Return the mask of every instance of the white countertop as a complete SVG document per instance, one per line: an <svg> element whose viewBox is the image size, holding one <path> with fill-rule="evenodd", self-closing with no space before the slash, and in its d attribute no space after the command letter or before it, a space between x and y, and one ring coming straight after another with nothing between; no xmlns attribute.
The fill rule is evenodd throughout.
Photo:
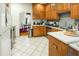
<svg viewBox="0 0 79 59"><path fill-rule="evenodd" d="M79 51L79 44L77 46L77 42L73 43L69 44L69 46L78 51ZM79 43L79 40L78 42Z"/></svg>
<svg viewBox="0 0 79 59"><path fill-rule="evenodd" d="M70 43L79 41L79 37L75 37L67 36L63 34L63 31L58 31L60 32L48 32L48 34L54 37L63 42L67 44L71 44Z"/></svg>
<svg viewBox="0 0 79 59"><path fill-rule="evenodd" d="M44 26L52 28L55 28L61 30L65 30L58 27L54 27L45 25L32 25L35 26Z"/></svg>
<svg viewBox="0 0 79 59"><path fill-rule="evenodd" d="M44 25L32 25L35 26L46 26Z"/></svg>

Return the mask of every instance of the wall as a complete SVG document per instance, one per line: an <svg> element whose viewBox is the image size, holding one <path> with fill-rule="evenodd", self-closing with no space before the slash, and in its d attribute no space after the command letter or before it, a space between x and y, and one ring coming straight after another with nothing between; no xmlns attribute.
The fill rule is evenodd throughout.
<svg viewBox="0 0 79 59"><path fill-rule="evenodd" d="M28 12L32 13L32 4L28 3L26 4L22 3L24 4L20 3L12 3L11 6L11 11L12 23L13 26L17 26L15 27L16 29L16 36L19 36L19 32L20 22L20 13L23 12Z"/></svg>
<svg viewBox="0 0 79 59"><path fill-rule="evenodd" d="M74 19L71 19L69 14L62 14L60 18L59 25L61 27L69 27L73 26L74 22L75 22Z"/></svg>
<svg viewBox="0 0 79 59"><path fill-rule="evenodd" d="M1 28L4 24L5 26L5 4L1 3L0 4L0 26Z"/></svg>
<svg viewBox="0 0 79 59"><path fill-rule="evenodd" d="M40 25L46 25L44 24L48 21L45 20L33 20L33 25L38 25L37 23L41 23L41 21L43 21L43 24ZM34 24L34 23L35 23L36 24Z"/></svg>
<svg viewBox="0 0 79 59"><path fill-rule="evenodd" d="M53 24L55 22L60 25L58 26L60 27L64 27L62 28L67 27L73 26L73 25L75 21L75 20L70 18L70 14L66 13L63 14L61 14L60 17L59 21L53 21L49 21L49 24ZM79 21L76 21L77 24Z"/></svg>

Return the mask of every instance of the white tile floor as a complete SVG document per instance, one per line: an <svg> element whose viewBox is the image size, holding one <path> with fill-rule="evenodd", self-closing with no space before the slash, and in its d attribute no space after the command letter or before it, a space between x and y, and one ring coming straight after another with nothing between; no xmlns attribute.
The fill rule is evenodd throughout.
<svg viewBox="0 0 79 59"><path fill-rule="evenodd" d="M16 38L15 42L14 47L12 50L12 56L48 56L48 39L45 37L38 37L28 38L28 36L24 36Z"/></svg>

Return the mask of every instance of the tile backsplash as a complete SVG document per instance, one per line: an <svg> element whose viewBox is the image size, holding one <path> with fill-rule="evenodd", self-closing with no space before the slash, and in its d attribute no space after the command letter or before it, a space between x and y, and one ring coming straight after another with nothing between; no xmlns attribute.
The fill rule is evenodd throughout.
<svg viewBox="0 0 79 59"><path fill-rule="evenodd" d="M75 20L76 24L79 24L79 19L77 19Z"/></svg>
<svg viewBox="0 0 79 59"><path fill-rule="evenodd" d="M70 27L74 25L74 23L79 24L79 20L77 19L78 20L72 19L71 19L69 14L67 13L68 14L64 13L66 14L61 14L60 16L60 20L58 21L53 21L41 20L33 20L33 25L45 25L46 23L51 25L55 23L53 22L56 22L58 26L59 24L59 27L64 27L62 28L66 27ZM42 24L38 24L42 22L43 22Z"/></svg>
<svg viewBox="0 0 79 59"><path fill-rule="evenodd" d="M33 25L45 25L45 24L47 20L33 20Z"/></svg>
<svg viewBox="0 0 79 59"><path fill-rule="evenodd" d="M70 18L70 15L67 13L63 13L65 14L61 14L60 17L59 21L48 21L48 22L50 25L55 23L54 22L58 23L56 24L58 25L60 25L58 26L64 28L65 27L69 27L73 26L73 25L75 22L75 20ZM79 22L79 21L78 20L78 22Z"/></svg>
<svg viewBox="0 0 79 59"><path fill-rule="evenodd" d="M66 13L68 14L62 14L60 17L59 26L62 27L70 27L74 25L75 21L75 20L70 18L70 14Z"/></svg>

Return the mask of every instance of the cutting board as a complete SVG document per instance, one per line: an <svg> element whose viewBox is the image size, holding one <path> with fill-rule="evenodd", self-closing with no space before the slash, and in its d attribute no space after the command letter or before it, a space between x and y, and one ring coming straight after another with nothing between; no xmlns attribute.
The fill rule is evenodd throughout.
<svg viewBox="0 0 79 59"><path fill-rule="evenodd" d="M69 31L65 31L64 34L65 35L75 37L79 37L79 35L78 35L74 32Z"/></svg>

